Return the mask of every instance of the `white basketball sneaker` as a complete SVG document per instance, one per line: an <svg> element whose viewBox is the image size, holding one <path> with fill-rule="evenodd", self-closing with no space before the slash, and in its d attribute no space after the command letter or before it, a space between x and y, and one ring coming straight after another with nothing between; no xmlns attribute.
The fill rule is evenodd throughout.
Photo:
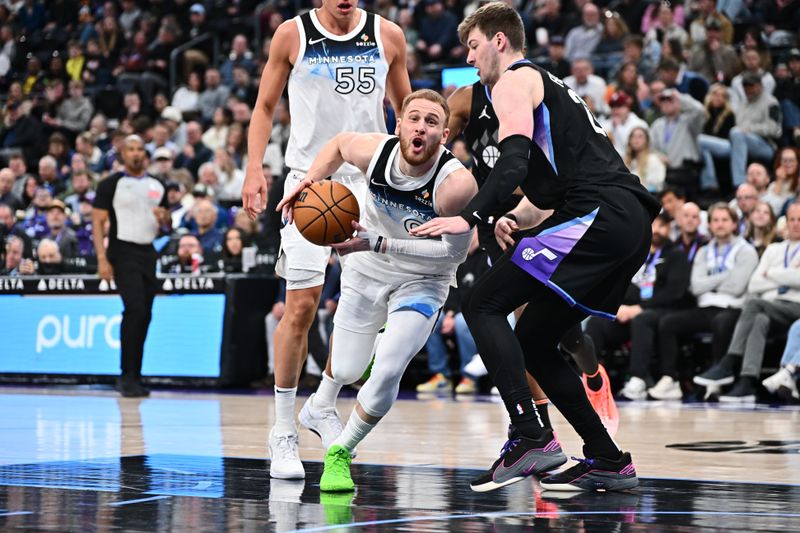
<svg viewBox="0 0 800 533"><path fill-rule="evenodd" d="M313 403L314 393L305 402L298 416L300 423L321 438L323 447L326 451L342 432L344 428L344 426L335 407L319 408L314 407ZM356 456L355 449L351 454L352 458Z"/></svg>
<svg viewBox="0 0 800 533"><path fill-rule="evenodd" d="M299 458L299 449L298 436L296 432L284 434L279 434L274 426L269 434L269 451L271 460L270 469L270 476L274 478L283 479L304 479L305 473L302 463Z"/></svg>

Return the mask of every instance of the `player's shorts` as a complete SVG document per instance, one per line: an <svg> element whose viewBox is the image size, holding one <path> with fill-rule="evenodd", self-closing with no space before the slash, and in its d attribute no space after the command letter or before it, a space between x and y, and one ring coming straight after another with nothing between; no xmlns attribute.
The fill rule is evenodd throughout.
<svg viewBox="0 0 800 533"><path fill-rule="evenodd" d="M595 201L568 204L558 210L539 227L520 233L517 243L509 252L513 263L554 291L571 305L589 314L613 319L634 276L646 259L651 241L651 223L655 214L634 195L622 188L614 188L597 196Z"/></svg>
<svg viewBox="0 0 800 533"><path fill-rule="evenodd" d="M315 245L306 240L300 233L295 224L286 225L280 230L281 236L281 245L275 269L276 274L285 280L287 290L297 290L319 286L323 284L331 248ZM335 175L333 179L346 185L355 195L362 213L367 190L366 179L362 176L343 176ZM293 190L305 177L306 173L292 170L287 176L284 186L284 195Z"/></svg>
<svg viewBox="0 0 800 533"><path fill-rule="evenodd" d="M444 304L449 291L449 279L445 277L437 278L429 277L416 280L392 281L388 272L386 280L377 280L361 273L354 268L343 268L341 280L341 294L334 318L335 326L357 333L377 333L387 320L389 313L402 310L412 310L429 317L438 313Z"/></svg>

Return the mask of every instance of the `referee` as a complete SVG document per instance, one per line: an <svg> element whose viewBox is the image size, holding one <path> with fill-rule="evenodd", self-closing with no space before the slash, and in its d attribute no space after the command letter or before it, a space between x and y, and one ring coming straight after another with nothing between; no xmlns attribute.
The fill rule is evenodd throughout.
<svg viewBox="0 0 800 533"><path fill-rule="evenodd" d="M125 138L121 153L124 171L110 175L99 184L94 201L92 215L92 234L98 261L98 276L104 280L116 282L124 307L120 329L121 351L121 375L116 388L124 397L140 397L149 395L149 391L141 384L141 371L144 345L151 316L152 304L158 287L155 270L157 256L151 242L159 235L160 226L170 226L170 217L166 209L167 201L164 184L146 173L147 156L142 139L135 134ZM108 246L104 243L108 224Z"/></svg>

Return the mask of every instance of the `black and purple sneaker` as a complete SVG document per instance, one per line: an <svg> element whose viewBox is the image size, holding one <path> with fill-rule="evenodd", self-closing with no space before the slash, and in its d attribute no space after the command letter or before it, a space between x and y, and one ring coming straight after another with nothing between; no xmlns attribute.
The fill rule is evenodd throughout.
<svg viewBox="0 0 800 533"><path fill-rule="evenodd" d="M543 490L566 491L597 491L601 490L610 491L624 490L637 487L639 483L630 453L625 452L617 461L602 458L586 459L571 458L579 463L564 471L542 479L540 483Z"/></svg>
<svg viewBox="0 0 800 533"><path fill-rule="evenodd" d="M501 451L500 458L494 463L489 471L471 482L469 487L475 492L487 492L519 481L529 476L538 474L552 470L566 463L567 459L551 430L546 430L542 437L535 440L516 434L506 442Z"/></svg>

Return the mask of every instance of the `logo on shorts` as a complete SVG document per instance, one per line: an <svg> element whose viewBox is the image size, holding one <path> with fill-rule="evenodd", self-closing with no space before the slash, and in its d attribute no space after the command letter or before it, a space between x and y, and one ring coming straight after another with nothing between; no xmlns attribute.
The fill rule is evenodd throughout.
<svg viewBox="0 0 800 533"><path fill-rule="evenodd" d="M534 251L531 247L526 247L522 252L522 258L527 261L531 261L539 255L543 255L546 259L550 261L554 261L558 256L546 247L538 251Z"/></svg>

